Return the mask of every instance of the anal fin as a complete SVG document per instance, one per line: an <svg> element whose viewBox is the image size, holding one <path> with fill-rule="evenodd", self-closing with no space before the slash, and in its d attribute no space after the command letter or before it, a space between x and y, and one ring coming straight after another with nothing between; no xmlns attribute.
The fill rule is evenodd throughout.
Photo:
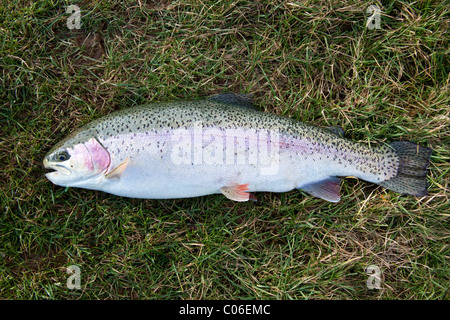
<svg viewBox="0 0 450 320"><path fill-rule="evenodd" d="M340 189L341 179L337 177L330 177L323 180L305 185L299 188L316 197L318 197L330 202L336 202L340 201Z"/></svg>
<svg viewBox="0 0 450 320"><path fill-rule="evenodd" d="M252 194L248 192L247 192L249 183L245 184L233 184L229 186L222 187L220 190L223 195L229 199L234 201L243 202L250 200L255 201L257 201L256 197Z"/></svg>

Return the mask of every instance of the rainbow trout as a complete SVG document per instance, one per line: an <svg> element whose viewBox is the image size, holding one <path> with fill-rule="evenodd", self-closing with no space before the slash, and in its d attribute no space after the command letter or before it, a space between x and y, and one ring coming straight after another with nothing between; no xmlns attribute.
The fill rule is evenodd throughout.
<svg viewBox="0 0 450 320"><path fill-rule="evenodd" d="M377 184L399 193L420 197L427 194L427 171L431 150L408 141L398 141L381 145L367 145L344 139L341 131L331 128L320 128L287 118L255 110L246 95L222 94L202 100L149 104L115 112L85 125L54 146L44 158L44 168L55 170L45 176L56 185L97 190L125 197L154 199L185 198L221 193L231 200L238 201L256 200L253 191L285 192L295 189L300 189L314 196L333 202L339 202L341 177L351 176Z"/></svg>

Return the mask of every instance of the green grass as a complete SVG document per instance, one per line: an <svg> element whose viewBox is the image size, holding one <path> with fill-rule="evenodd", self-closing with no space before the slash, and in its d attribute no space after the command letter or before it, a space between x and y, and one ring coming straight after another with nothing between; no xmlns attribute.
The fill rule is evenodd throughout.
<svg viewBox="0 0 450 320"><path fill-rule="evenodd" d="M0 299L448 299L450 279L449 200L450 119L449 110L449 10L444 1L382 1L381 29L365 29L367 7L378 2L366 1L139 1L21 1L1 2L0 7L0 184ZM45 179L42 159L51 146L77 127L109 112L146 102L191 99L221 92L253 93L258 109L322 126L341 125L350 139L371 143L398 140L411 140L434 149L430 171L430 195L420 199L399 195L363 181L346 179L342 187L342 200L335 205L297 191L282 194L258 193L259 203L234 203L219 195L164 201L128 199L93 191L57 187ZM65 6L78 3L82 11L81 30L68 30ZM367 289L365 268L374 264L382 270L381 290ZM81 266L81 290L68 290L66 268L71 265Z"/></svg>

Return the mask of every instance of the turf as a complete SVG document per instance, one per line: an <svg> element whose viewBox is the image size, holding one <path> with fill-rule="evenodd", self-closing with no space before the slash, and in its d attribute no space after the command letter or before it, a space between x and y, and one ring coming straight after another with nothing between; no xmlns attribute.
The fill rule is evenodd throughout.
<svg viewBox="0 0 450 320"><path fill-rule="evenodd" d="M449 78L449 8L445 1L271 1L59 1L10 1L0 3L0 160L0 299L449 299L449 161L450 157ZM55 186L45 179L42 159L52 145L79 126L108 113L145 102L192 99L222 92L252 93L258 109L322 126L342 126L348 138L369 143L410 140L433 149L429 195L423 198L405 197L363 181L346 179L342 187L342 200L335 205L297 191L282 194L258 193L258 203L234 203L220 195L164 201L127 199L99 192ZM81 29L68 30L66 6L75 3L81 8ZM367 8L376 3L382 10L380 29L366 29ZM80 266L81 289L67 289L68 266ZM380 289L369 289L366 268L372 265L381 269Z"/></svg>

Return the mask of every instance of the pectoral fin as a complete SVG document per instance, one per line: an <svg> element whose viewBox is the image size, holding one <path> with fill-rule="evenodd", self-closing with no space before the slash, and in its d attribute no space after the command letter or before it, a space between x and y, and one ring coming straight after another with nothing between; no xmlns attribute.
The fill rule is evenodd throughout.
<svg viewBox="0 0 450 320"><path fill-rule="evenodd" d="M257 201L256 197L252 194L248 192L247 192L249 183L245 184L233 184L229 186L223 187L220 190L224 196L225 196L229 199L234 201L243 202L250 200L255 201Z"/></svg>
<svg viewBox="0 0 450 320"><path fill-rule="evenodd" d="M129 162L129 158L128 158L118 166L115 168L110 172L105 175L105 177L109 179L116 178L120 178L120 177L126 168Z"/></svg>
<svg viewBox="0 0 450 320"><path fill-rule="evenodd" d="M340 199L340 187L341 179L336 177L329 177L329 178L303 186L300 189L316 197L318 197L331 202L338 202Z"/></svg>

